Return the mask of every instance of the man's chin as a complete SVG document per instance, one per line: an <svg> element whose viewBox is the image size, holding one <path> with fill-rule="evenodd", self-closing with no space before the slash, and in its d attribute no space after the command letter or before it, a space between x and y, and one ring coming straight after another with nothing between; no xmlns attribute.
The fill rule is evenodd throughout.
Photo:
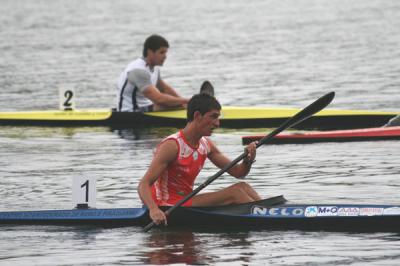
<svg viewBox="0 0 400 266"><path fill-rule="evenodd" d="M209 133L207 134L207 136L211 136L213 133L213 129L209 130Z"/></svg>

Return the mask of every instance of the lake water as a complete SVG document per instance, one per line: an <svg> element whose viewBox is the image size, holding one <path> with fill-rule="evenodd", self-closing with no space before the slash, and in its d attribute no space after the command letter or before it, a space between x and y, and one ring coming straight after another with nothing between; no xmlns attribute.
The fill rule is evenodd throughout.
<svg viewBox="0 0 400 266"><path fill-rule="evenodd" d="M400 2L371 0L225 1L121 1L3 0L0 7L0 111L58 109L58 88L75 88L77 108L110 108L115 106L115 84L118 76L128 62L140 56L144 39L153 32L164 36L171 42L168 58L162 72L164 79L187 97L197 92L202 81L208 79L214 84L217 96L223 105L303 107L332 89L338 94L329 108L400 111ZM101 229L97 228L22 226L0 226L0 265L133 265L156 264L281 265L400 265L400 235L387 233L363 234L285 231L209 232L161 230L144 233L138 228ZM97 181L97 208L132 207L141 205L135 189L150 162L153 148L161 138L177 130L172 128L114 131L107 128L53 128L0 126L0 210L71 209L71 180L75 176L95 177ZM263 196L285 195L290 202L377 203L399 204L400 142L394 141L265 146L258 150L257 162L247 180ZM231 159L242 153L241 137L251 131L218 130L212 138ZM235 180L225 175L208 186L205 191L212 191L232 184ZM208 162L197 180L198 184L217 171L215 167Z"/></svg>

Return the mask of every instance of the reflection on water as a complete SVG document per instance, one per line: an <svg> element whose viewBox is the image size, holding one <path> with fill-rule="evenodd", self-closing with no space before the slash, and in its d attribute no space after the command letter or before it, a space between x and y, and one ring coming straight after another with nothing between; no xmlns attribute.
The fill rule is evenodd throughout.
<svg viewBox="0 0 400 266"><path fill-rule="evenodd" d="M183 230L163 230L157 229L147 233L151 235L146 237L143 244L146 251L139 253L143 258L142 262L145 264L174 264L178 263L193 264L212 264L219 261L218 257L214 249L227 250L235 250L240 251L230 255L237 261L238 258L243 262L250 262L255 252L249 252L249 248L252 244L249 238L251 233L247 232L224 232L220 230L216 231L205 230L204 232L194 232Z"/></svg>
<svg viewBox="0 0 400 266"><path fill-rule="evenodd" d="M153 139L155 140L159 140L176 132L180 129L172 127L171 127L149 127L145 128L137 128L121 129L117 129L111 130L123 139L130 140L149 140Z"/></svg>
<svg viewBox="0 0 400 266"><path fill-rule="evenodd" d="M273 231L224 232L220 230L216 231L193 232L182 230L153 230L147 233L143 233L140 228L132 227L108 229L97 229L82 227L30 226L2 226L0 232L1 265L52 265L56 264L75 265L160 265L168 264L209 265L229 264L256 265L362 265L368 262L378 265L396 265L400 258L399 245L400 236L396 234L356 234L325 232ZM15 250L16 245L21 248Z"/></svg>
<svg viewBox="0 0 400 266"><path fill-rule="evenodd" d="M30 127L19 126L15 127L11 126L0 126L0 137L9 138L21 139L36 138L44 138L61 137L59 136L66 137L72 137L79 134L92 133L98 133L102 132L109 131L109 127L44 127L28 126Z"/></svg>
<svg viewBox="0 0 400 266"><path fill-rule="evenodd" d="M195 264L203 264L207 257L204 255L199 242L195 237L194 233L189 231L165 231L157 230L149 234L151 234L145 241L143 245L147 247L149 251L144 252L144 257L143 264L155 264L160 265L176 263Z"/></svg>

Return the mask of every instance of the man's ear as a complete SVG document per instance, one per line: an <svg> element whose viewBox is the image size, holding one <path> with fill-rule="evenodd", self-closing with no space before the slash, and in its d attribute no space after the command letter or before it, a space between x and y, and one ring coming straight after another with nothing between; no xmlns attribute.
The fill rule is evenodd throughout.
<svg viewBox="0 0 400 266"><path fill-rule="evenodd" d="M147 50L147 54L146 58L153 57L154 52L153 51L152 49L148 48Z"/></svg>
<svg viewBox="0 0 400 266"><path fill-rule="evenodd" d="M194 114L193 119L194 117L194 120L198 119L202 117L202 115L199 111L195 111Z"/></svg>

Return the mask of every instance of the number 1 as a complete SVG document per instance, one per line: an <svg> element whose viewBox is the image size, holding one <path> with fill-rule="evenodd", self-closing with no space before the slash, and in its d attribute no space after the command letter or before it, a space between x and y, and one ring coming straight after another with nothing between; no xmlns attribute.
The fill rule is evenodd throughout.
<svg viewBox="0 0 400 266"><path fill-rule="evenodd" d="M90 201L89 200L89 180L85 180L87 181L81 185L81 188L86 187L86 202Z"/></svg>

